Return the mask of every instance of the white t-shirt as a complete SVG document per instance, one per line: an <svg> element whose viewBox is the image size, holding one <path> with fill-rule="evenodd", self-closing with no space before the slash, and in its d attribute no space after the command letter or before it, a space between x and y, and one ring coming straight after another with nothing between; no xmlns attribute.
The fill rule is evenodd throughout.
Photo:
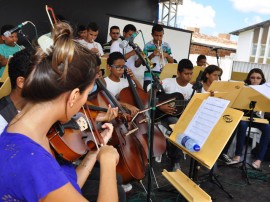
<svg viewBox="0 0 270 202"><path fill-rule="evenodd" d="M103 57L104 53L102 47L100 43L94 41L93 43L90 43L82 39L76 41L78 41L78 42L87 48L91 50L93 48L97 48L101 57L102 55Z"/></svg>
<svg viewBox="0 0 270 202"><path fill-rule="evenodd" d="M119 82L112 81L109 77L107 77L103 79L105 80L107 89L110 91L113 96L117 97L121 90L124 88L129 86L128 80L123 78L122 79L121 77Z"/></svg>
<svg viewBox="0 0 270 202"><path fill-rule="evenodd" d="M0 136L1 134L6 126L7 126L8 122L4 119L2 115L0 115Z"/></svg>
<svg viewBox="0 0 270 202"><path fill-rule="evenodd" d="M110 49L110 53L115 52L120 52L125 55L125 54L130 52L134 49L132 47L128 45L128 46L123 49L119 47L120 42L118 41L114 41L111 46ZM138 58L138 56L136 55L134 55L127 59L127 60L125 64L128 68L129 68L134 72L135 69L136 71L135 62Z"/></svg>
<svg viewBox="0 0 270 202"><path fill-rule="evenodd" d="M184 87L181 86L177 83L176 78L167 78L163 80L162 81L162 85L164 89L165 93L171 94L172 93L178 92L182 94L183 95L185 100L189 100L191 96L193 91L192 86L193 85L189 83Z"/></svg>

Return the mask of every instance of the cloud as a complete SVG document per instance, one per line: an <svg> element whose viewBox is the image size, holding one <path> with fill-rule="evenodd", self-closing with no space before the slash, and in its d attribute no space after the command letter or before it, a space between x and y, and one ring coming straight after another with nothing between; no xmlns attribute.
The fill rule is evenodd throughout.
<svg viewBox="0 0 270 202"><path fill-rule="evenodd" d="M234 8L237 10L244 12L252 12L260 14L270 14L270 4L269 0L255 0L257 1L249 0L230 0L232 3Z"/></svg>
<svg viewBox="0 0 270 202"><path fill-rule="evenodd" d="M178 6L178 10L177 23L178 27L185 28L189 27L208 28L214 28L216 25L214 21L215 14L215 10L210 6L205 6L201 4L193 2L192 0L185 0L183 4Z"/></svg>
<svg viewBox="0 0 270 202"><path fill-rule="evenodd" d="M249 26L252 25L262 22L264 20L259 16L254 16L251 18L248 17L244 19L244 23Z"/></svg>

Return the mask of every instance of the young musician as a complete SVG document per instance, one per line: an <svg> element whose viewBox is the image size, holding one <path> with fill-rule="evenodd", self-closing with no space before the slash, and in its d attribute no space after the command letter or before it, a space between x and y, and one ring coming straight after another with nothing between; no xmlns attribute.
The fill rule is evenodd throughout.
<svg viewBox="0 0 270 202"><path fill-rule="evenodd" d="M1 27L1 37L4 43L2 44L0 44L0 78L1 78L3 73L9 57L20 50L20 48L18 44L17 46L18 37L17 32L13 32L10 36L6 36L3 34L7 31L8 31L15 27L12 25L5 25Z"/></svg>
<svg viewBox="0 0 270 202"><path fill-rule="evenodd" d="M207 59L205 55L199 55L197 58L197 62L196 60L197 66L203 67L206 67L207 65Z"/></svg>
<svg viewBox="0 0 270 202"><path fill-rule="evenodd" d="M222 69L215 65L208 65L210 66L206 67L202 74L202 75L201 79L203 84L202 89L202 93L207 92L209 88L213 81L218 81L221 76L222 72Z"/></svg>
<svg viewBox="0 0 270 202"><path fill-rule="evenodd" d="M103 56L104 54L101 44L95 41L97 37L99 32L99 28L97 24L93 22L91 24L90 22L88 26L87 27L87 36L85 40L78 40L79 44L80 43L95 53L99 56Z"/></svg>
<svg viewBox="0 0 270 202"><path fill-rule="evenodd" d="M141 65L141 61L137 55L135 51L128 43L126 47L122 48L119 46L121 42L117 40L111 44L110 51L110 53L117 52L119 52L123 54L126 62L125 65L130 68L134 73L138 67ZM128 38L137 31L136 27L135 26L131 24L127 24L124 28L123 31L123 36L126 40Z"/></svg>
<svg viewBox="0 0 270 202"><path fill-rule="evenodd" d="M118 52L113 52L112 54L111 52L107 60L107 67L110 71L110 75L109 76L105 78L106 85L108 90L112 93L113 96L117 97L121 90L124 88L129 86L128 80L124 78L120 78L123 76L125 68L136 86L142 89L142 87L140 83L129 68L125 65L125 59L122 53ZM127 103L120 102L120 103L123 107L128 109L131 113L132 116L136 114L139 110L138 108L134 106Z"/></svg>
<svg viewBox="0 0 270 202"><path fill-rule="evenodd" d="M259 150L256 159L252 164L252 168L256 169L260 169L261 168L261 164L265 156L270 140L270 124L266 124L254 122L253 121L251 126L260 129L262 132L261 139L260 137ZM246 137L246 133L248 126L249 122L247 121L240 121L239 126L238 124L237 138L235 155L233 159L235 161L239 163L242 155L242 151L245 143ZM255 69L250 70L245 81L246 85L261 85L265 83L266 82L265 77L261 69L257 68L253 68Z"/></svg>
<svg viewBox="0 0 270 202"><path fill-rule="evenodd" d="M184 100L189 100L191 97L193 91L192 86L189 81L192 79L193 70L193 66L192 62L188 59L182 59L178 64L177 78L167 78L162 81L162 85L164 90L166 94L177 93L175 92L183 94ZM157 108L167 115L160 119L161 123L161 124L168 130L169 136L172 131L169 125L172 124L176 123L179 118L180 115L175 115L176 111L176 108L169 103L170 104L165 104ZM180 150L175 146L168 141L167 142L167 147L168 155L171 160L171 164L173 168L173 170L180 169L180 163L179 165L181 155L180 154Z"/></svg>
<svg viewBox="0 0 270 202"><path fill-rule="evenodd" d="M109 54L110 52L111 47L112 43L119 40L121 41L120 36L120 28L117 26L111 26L110 28L110 32L109 34L111 38L112 39L104 44L103 44L102 48L103 46L103 50L105 54Z"/></svg>
<svg viewBox="0 0 270 202"><path fill-rule="evenodd" d="M96 64L94 55L73 41L71 27L65 23L57 23L53 32L53 47L52 51L44 50L39 47L31 60L31 71L29 71L23 85L22 94L26 102L25 106L22 110L10 123L0 137L0 161L1 163L0 172L6 174L1 178L0 185L0 195L3 200L32 201L86 201L80 193L80 189L88 176L96 160L99 160L101 166L100 187L98 201L118 200L116 184L116 166L119 156L116 150L110 146L105 146L101 147L99 152L89 152L82 161L75 171L72 165L67 163L62 165L58 164L54 157L54 153L50 148L47 133L53 124L57 121L64 123L70 120L73 115L77 112L86 101L89 92L93 87L94 80L96 76ZM106 143L110 137L113 129L112 125L107 123L103 125L104 131L101 133Z"/></svg>
<svg viewBox="0 0 270 202"><path fill-rule="evenodd" d="M145 54L151 61L151 62L156 65L152 68L153 73L159 77L162 70L162 69L166 63L173 63L174 61L173 57L170 55L172 54L170 45L167 43L163 41L164 31L163 27L159 24L155 24L152 28L152 34L153 40L145 44L144 50L143 50ZM147 68L144 74L144 83L143 87L147 92L147 88L150 83L151 83L152 77L152 76L148 70Z"/></svg>

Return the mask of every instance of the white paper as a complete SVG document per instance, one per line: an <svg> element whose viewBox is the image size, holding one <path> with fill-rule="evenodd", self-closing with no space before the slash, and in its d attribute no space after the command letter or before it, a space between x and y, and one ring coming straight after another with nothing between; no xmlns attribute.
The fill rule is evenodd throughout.
<svg viewBox="0 0 270 202"><path fill-rule="evenodd" d="M267 98L270 99L270 82L266 83L262 85L251 85L249 86L263 95Z"/></svg>
<svg viewBox="0 0 270 202"><path fill-rule="evenodd" d="M203 145L207 139L216 124L227 107L230 101L218 98L212 97L207 97L209 98L205 99L195 114L193 118L184 132L184 134L189 136L194 139L197 144L202 148Z"/></svg>

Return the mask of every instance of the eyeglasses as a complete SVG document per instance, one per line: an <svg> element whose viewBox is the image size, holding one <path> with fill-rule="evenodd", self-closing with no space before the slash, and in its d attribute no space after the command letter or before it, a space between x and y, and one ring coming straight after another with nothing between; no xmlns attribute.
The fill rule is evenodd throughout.
<svg viewBox="0 0 270 202"><path fill-rule="evenodd" d="M253 80L255 79L260 80L263 78L259 77L250 77L250 79L254 79Z"/></svg>
<svg viewBox="0 0 270 202"><path fill-rule="evenodd" d="M113 34L119 35L121 33L115 32L110 33Z"/></svg>
<svg viewBox="0 0 270 202"><path fill-rule="evenodd" d="M127 67L126 65L121 66L111 65L110 66L114 68L118 71L128 68Z"/></svg>

